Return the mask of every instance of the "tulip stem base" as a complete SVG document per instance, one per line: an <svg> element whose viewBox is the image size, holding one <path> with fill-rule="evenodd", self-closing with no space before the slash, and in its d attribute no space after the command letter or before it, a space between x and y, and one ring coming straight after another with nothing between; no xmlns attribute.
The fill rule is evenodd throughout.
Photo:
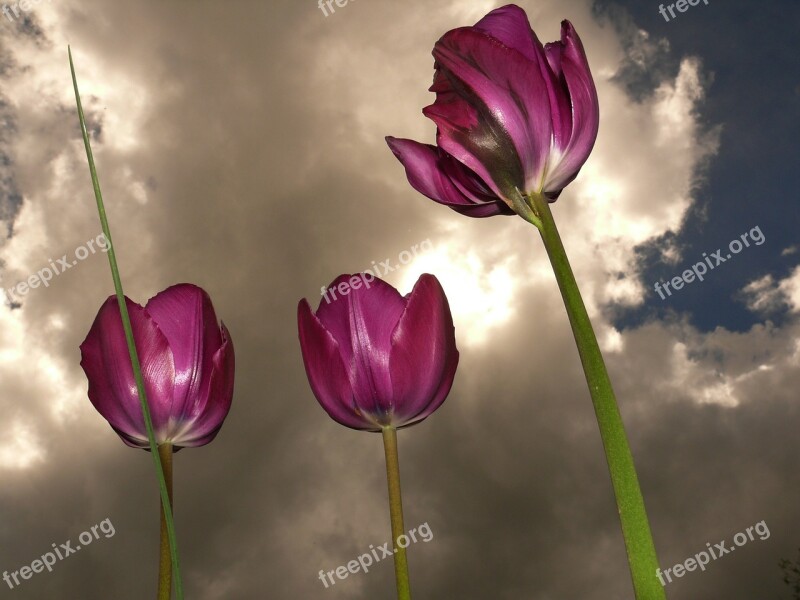
<svg viewBox="0 0 800 600"><path fill-rule="evenodd" d="M160 551L158 585L158 600L170 600L172 588L172 566L167 523L163 503L163 501L160 505ZM173 479L173 449L172 444L166 444L158 445L158 452L163 468L170 505L174 510Z"/></svg>
<svg viewBox="0 0 800 600"><path fill-rule="evenodd" d="M394 551L394 560L398 600L411 600L406 549L398 545L398 538L405 533L401 495L398 452L396 429L392 427L384 427L382 431L384 444L387 475L392 535Z"/></svg>
<svg viewBox="0 0 800 600"><path fill-rule="evenodd" d="M157 446L142 373L127 307L116 257L93 156L78 87L71 51L68 46L68 53L80 127L83 139L98 212L107 247L107 253L122 323L142 411L143 418L148 437L149 447L156 471L162 503L166 517L166 521L177 600L183 600L184 596L180 571L176 537L165 477Z"/></svg>
<svg viewBox="0 0 800 600"><path fill-rule="evenodd" d="M633 459L616 399L600 349L547 200L542 194L530 194L530 199L541 224L540 231L567 311L594 407L616 498L636 600L658 600L666 598L664 590L656 575L658 564L655 548Z"/></svg>

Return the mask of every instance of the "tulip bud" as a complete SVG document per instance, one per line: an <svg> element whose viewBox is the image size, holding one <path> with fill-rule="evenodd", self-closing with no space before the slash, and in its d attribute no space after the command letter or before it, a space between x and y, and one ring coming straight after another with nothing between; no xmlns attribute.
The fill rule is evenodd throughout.
<svg viewBox="0 0 800 600"><path fill-rule="evenodd" d="M385 427L400 428L420 422L434 412L444 401L452 386L459 357L456 347L453 322L446 296L437 279L425 273L418 280L410 294L404 296L378 277L367 287L354 288L332 302L322 302L315 315L305 298L298 305L298 322L300 345L307 375L314 395L331 417L342 425L359 430L380 431ZM328 288L333 289L352 278L342 274Z"/></svg>
<svg viewBox="0 0 800 600"><path fill-rule="evenodd" d="M231 405L234 383L234 349L227 328L219 325L210 299L205 290L190 284L179 284L162 291L142 307L126 298L157 444L171 444L176 448L202 446L212 441L220 429ZM111 295L102 306L86 338L80 347L82 356L81 364L89 381L89 400L128 446L149 449L149 443L116 297Z"/></svg>

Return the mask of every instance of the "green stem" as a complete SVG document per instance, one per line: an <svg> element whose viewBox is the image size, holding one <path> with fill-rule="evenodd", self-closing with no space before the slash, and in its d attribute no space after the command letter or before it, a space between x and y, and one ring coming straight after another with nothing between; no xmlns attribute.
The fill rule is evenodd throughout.
<svg viewBox="0 0 800 600"><path fill-rule="evenodd" d="M396 430L394 427L388 426L382 429L385 453L390 509L391 524L394 552L394 562L398 600L411 600L406 549L399 546L398 538L405 533L403 518Z"/></svg>
<svg viewBox="0 0 800 600"><path fill-rule="evenodd" d="M115 254L114 248L100 188L81 102L71 52L68 47L70 67L76 99L78 115L100 220L108 249L107 253L123 326L143 415L146 430L159 484L161 499L165 514L171 554L172 567L174 574L177 600L183 600L183 592L179 566L177 545L171 506L162 464L159 455L140 365Z"/></svg>
<svg viewBox="0 0 800 600"><path fill-rule="evenodd" d="M546 198L540 194L530 194L534 209L541 222L540 232L558 283L575 339L596 415L615 494L635 593L636 600L657 600L666 598L664 590L656 575L658 564L655 548L632 456L617 403L600 349Z"/></svg>
<svg viewBox="0 0 800 600"><path fill-rule="evenodd" d="M160 503L161 507L160 514L160 552L158 586L158 600L170 600L172 588L172 566L166 516L163 503ZM173 483L173 446L169 442L158 446L159 455L163 466L170 506L174 508Z"/></svg>

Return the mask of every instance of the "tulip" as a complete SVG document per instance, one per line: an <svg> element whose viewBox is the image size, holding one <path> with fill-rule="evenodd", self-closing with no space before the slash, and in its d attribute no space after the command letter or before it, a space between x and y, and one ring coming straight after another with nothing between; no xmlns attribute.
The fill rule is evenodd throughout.
<svg viewBox="0 0 800 600"><path fill-rule="evenodd" d="M219 326L210 298L204 290L191 284L180 284L168 288L149 300L145 308L125 298L142 366L157 445L170 444L175 450L205 445L214 439L230 409L234 384L234 349L226 326ZM94 406L127 445L137 448L150 449L116 297L110 296L103 305L81 347L83 368L89 381L89 398Z"/></svg>
<svg viewBox="0 0 800 600"><path fill-rule="evenodd" d="M396 433L396 429L416 424L428 417L443 403L452 386L459 358L448 301L437 279L429 274L421 275L410 294L404 296L384 281L367 274L341 275L329 286L330 290L339 289L341 295L331 302L327 295L315 314L306 300L301 300L298 307L298 323L301 351L306 371L313 393L326 412L337 422L352 429L381 432L383 436L389 492L391 527L396 550L394 556L398 599L410 599L406 551L396 540L404 533Z"/></svg>
<svg viewBox="0 0 800 600"><path fill-rule="evenodd" d="M437 124L437 145L433 146L406 139L387 137L387 143L405 168L409 182L420 193L467 216L480 217L515 213L537 225L538 218L529 196L540 193L552 202L577 175L590 153L597 136L599 121L598 97L581 40L569 20L562 21L561 40L543 46L531 28L525 12L513 4L492 11L472 27L454 29L445 34L434 46L435 76L430 91L436 92L436 101L422 112Z"/></svg>
<svg viewBox="0 0 800 600"><path fill-rule="evenodd" d="M446 297L437 279L427 274L421 276L410 294L404 297L394 288L380 279L367 275L355 276L341 275L328 287L335 290L339 284L353 285L348 295L340 296L332 302L323 301L315 315L305 298L299 303L298 314L300 343L307 375L316 399L334 420L350 428L377 432L386 427L401 428L420 422L434 412L444 401L452 385L458 361L452 318Z"/></svg>
<svg viewBox="0 0 800 600"><path fill-rule="evenodd" d="M173 452L185 447L203 446L214 439L230 409L234 384L234 348L226 326L218 324L210 298L204 290L191 284L179 284L160 292L143 307L124 297L132 333L136 341L153 433L164 477L164 484L171 508L173 497ZM111 295L102 305L86 338L80 347L82 358L81 364L89 382L88 397L97 410L108 422L124 443L132 447L150 450L151 446L117 298ZM170 597L173 571L167 517L162 504L158 599Z"/></svg>
<svg viewBox="0 0 800 600"><path fill-rule="evenodd" d="M608 464L637 600L665 599L663 588L655 575L659 565L631 451L611 382L594 332L550 208L566 185L573 181L592 150L597 135L599 118L598 98L581 41L570 22L562 21L561 40L543 47L531 29L523 9L510 4L492 11L472 27L457 28L445 34L434 46L435 72L432 88L437 100L422 111L437 124L437 146L426 145L410 140L387 137L387 143L404 166L410 184L420 193L465 215L475 217L515 213L538 227L566 308L589 389Z"/></svg>
<svg viewBox="0 0 800 600"><path fill-rule="evenodd" d="M127 362L119 362L118 338L109 344L117 362L115 367L123 372L102 372L106 356L102 342L109 341L108 323L114 321L107 308L100 310L105 322L100 337L102 351L98 354L95 341L98 336L84 342L87 351L95 357L84 368L98 374L97 378L90 377L90 388L93 380L101 383L99 392L90 390L90 399L99 401L108 413L120 416L109 403L115 394L124 403L135 388L145 432L156 472L161 502L161 535L158 590L158 600L171 600L173 573L177 600L184 600L178 548L172 509L172 443L159 444L156 437L147 398L147 389L139 358L128 308L129 300L125 297L108 219L81 101L71 49L68 45L68 55L80 129L83 140L101 227L107 246L107 252L120 320L118 324L122 328L134 385L127 376ZM160 337L153 332L159 329L144 324L144 333L152 335L143 341L150 353L154 339L157 351ZM134 427L126 433L118 430L124 442L138 447L130 432L136 432ZM171 355L173 373L185 363L179 354ZM175 338L176 324L166 319L163 326L170 330L169 341ZM156 360L156 368L148 373L154 380L163 383ZM127 378L129 386L127 392L119 387L118 377ZM162 435L179 434L170 431L171 423L162 423ZM138 425L129 411L123 420L128 425ZM229 379L232 393L233 357L231 346ZM185 382L180 381L171 391L176 392ZM208 431L205 443L213 438L212 432ZM191 440L195 443L204 442L202 438ZM220 336L228 336L224 329ZM161 355L166 361L166 352ZM195 433L204 426L199 425ZM161 331L162 338L167 334ZM224 413L219 420L221 425ZM158 352L152 352L155 358Z"/></svg>

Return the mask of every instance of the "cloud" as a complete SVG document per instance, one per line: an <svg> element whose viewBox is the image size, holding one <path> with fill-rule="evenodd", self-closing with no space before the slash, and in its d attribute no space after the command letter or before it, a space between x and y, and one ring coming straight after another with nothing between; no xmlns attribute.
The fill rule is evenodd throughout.
<svg viewBox="0 0 800 600"><path fill-rule="evenodd" d="M782 309L787 309L794 314L800 311L800 267L796 267L785 279L776 280L770 273L749 283L741 290L739 297L751 311L766 315L771 315Z"/></svg>

